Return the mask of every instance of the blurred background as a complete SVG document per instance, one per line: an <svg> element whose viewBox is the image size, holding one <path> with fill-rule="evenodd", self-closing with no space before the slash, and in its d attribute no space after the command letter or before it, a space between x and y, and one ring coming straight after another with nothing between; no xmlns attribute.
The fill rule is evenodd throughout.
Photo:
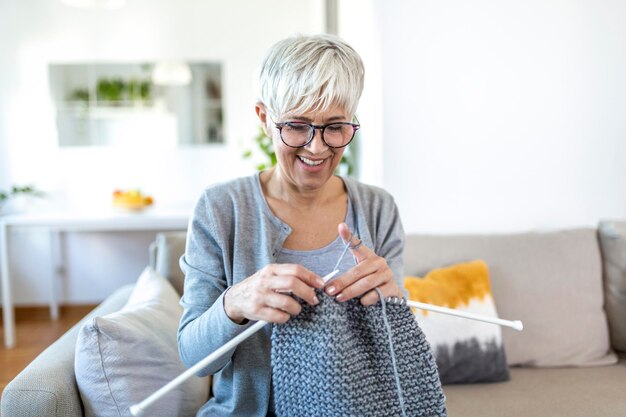
<svg viewBox="0 0 626 417"><path fill-rule="evenodd" d="M626 2L619 0L440 1L278 0L150 0L3 0L0 4L0 190L9 195L12 187L30 186L44 194L21 203L7 197L0 215L28 212L64 211L90 214L110 210L112 191L136 189L155 199L150 211L189 211L205 186L254 172L267 158L258 145L259 124L255 114L254 73L267 47L290 34L330 32L340 34L364 57L367 83L358 113L362 128L352 152L352 176L387 189L396 198L407 233L493 233L595 226L601 218L626 218ZM65 256L61 302L70 303L97 302L124 283L133 282L147 262L147 249L154 232L100 233L65 233L63 244ZM51 252L47 236L34 230L15 230L10 237L13 292L16 304L46 304Z"/></svg>

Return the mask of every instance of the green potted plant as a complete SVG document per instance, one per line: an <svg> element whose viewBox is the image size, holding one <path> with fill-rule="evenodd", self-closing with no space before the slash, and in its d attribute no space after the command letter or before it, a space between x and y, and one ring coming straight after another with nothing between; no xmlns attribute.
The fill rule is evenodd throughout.
<svg viewBox="0 0 626 417"><path fill-rule="evenodd" d="M30 185L21 187L17 186L13 186L10 191L6 191L0 190L0 214L5 214L22 211L24 207L19 207L18 201L23 199L23 197L43 197L45 194L41 191L37 190L34 186ZM5 208L11 203L16 205L16 207L12 207L10 211Z"/></svg>
<svg viewBox="0 0 626 417"><path fill-rule="evenodd" d="M96 88L96 95L98 100L111 105L120 105L127 89L126 83L120 78L110 78L112 79L102 78L98 80Z"/></svg>

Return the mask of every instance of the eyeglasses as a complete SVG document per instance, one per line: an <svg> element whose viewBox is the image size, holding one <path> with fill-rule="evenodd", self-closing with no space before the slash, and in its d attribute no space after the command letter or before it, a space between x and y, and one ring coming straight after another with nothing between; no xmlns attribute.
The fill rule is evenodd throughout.
<svg viewBox="0 0 626 417"><path fill-rule="evenodd" d="M322 141L330 148L341 148L346 146L351 142L360 126L359 124L344 122L340 122L323 125L315 125L304 122L292 121L294 122L286 122L274 123L279 131L281 139L285 145L295 148L306 147L313 139L315 134L315 130L321 130Z"/></svg>

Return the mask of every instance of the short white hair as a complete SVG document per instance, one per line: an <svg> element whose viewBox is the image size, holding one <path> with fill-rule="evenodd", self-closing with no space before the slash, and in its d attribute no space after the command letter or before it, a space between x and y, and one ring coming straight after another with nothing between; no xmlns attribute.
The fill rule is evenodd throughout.
<svg viewBox="0 0 626 417"><path fill-rule="evenodd" d="M324 111L335 105L345 109L351 117L356 113L364 82L364 68L361 58L353 48L337 36L324 34L309 36L300 35L281 40L272 46L267 52L260 67L258 79L258 100L265 105L269 114L276 121L288 113L302 114L311 111Z"/></svg>

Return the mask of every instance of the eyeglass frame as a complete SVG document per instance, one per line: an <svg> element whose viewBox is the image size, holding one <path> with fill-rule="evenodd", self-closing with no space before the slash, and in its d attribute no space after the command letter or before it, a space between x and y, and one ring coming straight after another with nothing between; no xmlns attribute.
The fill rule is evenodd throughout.
<svg viewBox="0 0 626 417"><path fill-rule="evenodd" d="M337 149L343 148L349 145L355 137L356 133L360 128L360 124L357 124L349 122L335 122L324 125L315 125L311 123L296 121L289 121L285 122L273 122L279 131L279 135L283 143L287 146L293 148L303 148L310 144L314 140L316 130L321 130L321 138L323 143L330 148ZM311 134L310 138L302 145L298 146L289 145L282 136L282 128L288 124L306 125L310 127ZM324 137L324 133L327 127L339 124L352 126L353 130L352 136L348 142L341 146L332 146L325 141Z"/></svg>

